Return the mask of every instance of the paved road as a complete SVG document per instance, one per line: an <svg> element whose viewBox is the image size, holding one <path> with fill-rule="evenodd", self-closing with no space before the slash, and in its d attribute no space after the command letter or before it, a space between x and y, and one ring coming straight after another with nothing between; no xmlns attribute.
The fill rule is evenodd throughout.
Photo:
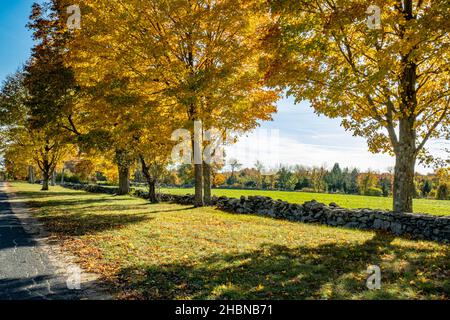
<svg viewBox="0 0 450 320"><path fill-rule="evenodd" d="M0 182L0 300L18 300L65 299L80 299L81 295L81 291L73 290L68 290L65 278L56 275L55 270L45 252L38 245L31 235L27 234L22 226L20 221L13 213L4 190L4 184Z"/></svg>

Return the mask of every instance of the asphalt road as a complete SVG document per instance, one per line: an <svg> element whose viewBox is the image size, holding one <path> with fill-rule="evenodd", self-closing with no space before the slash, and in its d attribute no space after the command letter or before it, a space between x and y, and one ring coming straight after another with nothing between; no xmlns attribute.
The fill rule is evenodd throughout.
<svg viewBox="0 0 450 320"><path fill-rule="evenodd" d="M31 235L27 234L17 216L13 214L6 194L4 190L4 184L0 182L0 300L77 300L81 298L81 290L68 290L65 278L57 275L55 268L46 254Z"/></svg>

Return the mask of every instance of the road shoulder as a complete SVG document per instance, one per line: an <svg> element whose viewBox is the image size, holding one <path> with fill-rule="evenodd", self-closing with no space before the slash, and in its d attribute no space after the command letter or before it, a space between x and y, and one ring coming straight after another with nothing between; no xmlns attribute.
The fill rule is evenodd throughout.
<svg viewBox="0 0 450 320"><path fill-rule="evenodd" d="M12 212L20 221L26 233L30 235L42 251L45 253L55 269L56 275L71 282L71 279L77 279L73 272L80 272L80 288L79 295L81 300L109 300L113 299L106 286L101 283L99 274L89 273L82 269L76 262L76 257L64 251L62 247L55 240L51 240L43 224L36 218L32 216L31 209L25 202L17 198L10 184L6 182L4 185L4 191L8 198Z"/></svg>

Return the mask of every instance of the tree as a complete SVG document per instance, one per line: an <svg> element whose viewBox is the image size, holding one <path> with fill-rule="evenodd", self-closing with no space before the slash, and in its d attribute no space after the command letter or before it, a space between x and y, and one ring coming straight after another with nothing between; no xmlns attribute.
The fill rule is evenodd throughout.
<svg viewBox="0 0 450 320"><path fill-rule="evenodd" d="M449 185L444 183L444 184L439 185L438 189L437 190L436 198L439 200L447 200L449 197Z"/></svg>
<svg viewBox="0 0 450 320"><path fill-rule="evenodd" d="M327 182L328 190L333 192L342 191L343 187L343 174L341 169L338 163L335 163L335 164L330 172L326 174L327 175L324 177L326 184Z"/></svg>
<svg viewBox="0 0 450 320"><path fill-rule="evenodd" d="M282 190L294 190L296 182L294 174L286 167L281 167L277 174L278 178L277 179L278 188Z"/></svg>
<svg viewBox="0 0 450 320"><path fill-rule="evenodd" d="M177 170L177 173L181 181L182 185L186 186L187 185L192 185L193 183L194 178L193 173L193 169L191 164L183 164L179 166Z"/></svg>
<svg viewBox="0 0 450 320"><path fill-rule="evenodd" d="M381 188L383 196L386 197L388 197L391 191L391 181L390 177L386 176L387 175L382 175L379 180L379 184Z"/></svg>
<svg viewBox="0 0 450 320"><path fill-rule="evenodd" d="M359 175L359 171L355 168L356 169L353 169L350 175L350 184L348 188L348 193L353 194L357 194L360 192L359 188L358 179Z"/></svg>
<svg viewBox="0 0 450 320"><path fill-rule="evenodd" d="M430 193L433 188L432 183L430 180L426 179L424 179L421 188L421 192L423 197L427 197L429 193Z"/></svg>
<svg viewBox="0 0 450 320"><path fill-rule="evenodd" d="M221 173L218 173L214 176L213 181L213 186L216 187L223 185L226 181L226 177Z"/></svg>
<svg viewBox="0 0 450 320"><path fill-rule="evenodd" d="M412 212L412 205L414 170L417 160L426 162L430 159L424 147L430 138L449 138L450 104L449 78L450 52L450 36L448 29L449 6L447 0L405 0L373 1L381 10L381 29L369 28L366 22L368 5L366 1L297 1L285 1L277 0L271 2L274 21L268 29L266 40L268 52L271 56L268 62L272 67L268 74L273 84L287 89L298 100L309 100L317 113L333 117L343 117L342 125L356 135L366 137L371 152L388 152L396 157L393 191L394 195L393 207L394 211Z"/></svg>
<svg viewBox="0 0 450 320"><path fill-rule="evenodd" d="M15 75L8 77L0 92L0 125L2 129L0 133L2 144L2 151L4 155L9 173L16 177L19 172L27 172L30 182L34 182L34 167L41 169L43 183L42 190L46 191L49 187L49 181L57 165L71 149L67 147L67 133L62 129L58 118L51 119L46 112L39 113L39 106L43 106L43 101L37 98L44 96L44 92L38 90L34 91L27 88L27 78L30 74L19 70Z"/></svg>
<svg viewBox="0 0 450 320"><path fill-rule="evenodd" d="M228 165L230 166L231 170L231 175L228 180L228 184L231 185L233 185L236 181L235 176L235 172L241 168L242 166L242 164L236 159L230 159Z"/></svg>
<svg viewBox="0 0 450 320"><path fill-rule="evenodd" d="M314 167L311 172L311 181L312 187L314 190L314 192L322 192L327 191L327 186L324 179L327 173L327 170L322 166L320 167Z"/></svg>
<svg viewBox="0 0 450 320"><path fill-rule="evenodd" d="M28 28L33 31L33 37L35 44L32 50L32 57L26 66L23 80L23 84L27 91L27 97L25 101L26 110L23 114L24 121L20 136L20 144L24 147L30 148L34 151L33 156L42 172L43 184L42 190L48 190L49 180L54 173L55 168L65 152L66 146L71 140L68 134L72 129L66 130L71 124L73 97L76 91L76 84L72 70L64 65L65 45L68 36L61 18L63 10L58 1L52 1L44 5L34 4Z"/></svg>
<svg viewBox="0 0 450 320"><path fill-rule="evenodd" d="M262 188L262 178L264 169L264 165L261 161L257 160L254 166L255 166L256 169L258 173L258 179L257 186L258 188Z"/></svg>
<svg viewBox="0 0 450 320"><path fill-rule="evenodd" d="M367 173L363 173L359 174L358 179L358 184L360 192L360 194L364 195L368 192L370 188L374 188L377 186L378 180L377 175L373 172L369 170Z"/></svg>
<svg viewBox="0 0 450 320"><path fill-rule="evenodd" d="M85 80L98 77L99 73L95 72L96 66L101 65L104 74L108 64L113 69L121 68L120 73L128 78L134 78L149 95L163 96L180 126L191 131L192 145L197 145L194 136L194 123L201 121L205 130L216 127L222 130L229 129L247 131L258 126L257 120L271 120L270 114L277 111L273 104L278 98L278 92L265 87L264 74L259 68L259 60L263 53L254 36L259 30L259 26L269 18L267 12L259 9L265 2L261 0L187 1L183 0L165 1L159 0L143 1L93 0L82 5L83 17L83 28L78 31L71 47L72 62ZM196 206L203 206L203 161L194 164ZM196 151L199 156L203 154L201 144ZM210 170L204 170L208 177ZM95 67L89 70L88 65Z"/></svg>
<svg viewBox="0 0 450 320"><path fill-rule="evenodd" d="M167 173L167 168L171 160L171 153L174 143L170 140L172 128L166 124L171 122L167 119L163 121L164 117L144 116L139 121L135 122L133 127L134 131L131 135L134 139L132 150L138 155L143 174L146 180L149 192L149 198L152 203L157 203L156 187L157 183L161 181Z"/></svg>

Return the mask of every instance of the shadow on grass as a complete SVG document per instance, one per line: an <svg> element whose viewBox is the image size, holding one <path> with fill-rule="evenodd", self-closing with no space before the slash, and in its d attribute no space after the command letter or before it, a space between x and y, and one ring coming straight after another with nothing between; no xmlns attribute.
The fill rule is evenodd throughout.
<svg viewBox="0 0 450 320"><path fill-rule="evenodd" d="M88 234L93 234L109 230L119 229L131 224L152 220L155 218L148 215L158 213L190 210L194 207L183 207L178 209L158 210L152 210L152 204L146 203L144 208L141 204L135 204L121 205L116 201L129 201L130 197L119 198L107 195L102 195L102 197L86 198L76 198L76 194L70 193L53 192L55 196L71 195L71 199L57 199L44 201L30 200L22 203L33 208L44 208L38 215L38 217L54 235L63 237L72 236L80 236ZM51 193L29 192L21 192L13 199L21 199L21 197L27 199L41 199ZM48 214L46 209L50 209L52 212L56 211L61 214L56 215L52 213ZM132 213L119 213L135 210L138 212ZM19 206L21 201L18 201Z"/></svg>
<svg viewBox="0 0 450 320"><path fill-rule="evenodd" d="M170 212L178 212L191 210L196 208L192 206L177 209L157 210L150 210L153 206L157 206L158 204L145 203L144 206L140 204L136 205L111 205L93 206L77 207L76 210L81 211L89 210L89 212L93 212L106 211L108 212L119 211L136 210L142 213L148 214L152 214ZM105 202L100 202L103 203Z"/></svg>
<svg viewBox="0 0 450 320"><path fill-rule="evenodd" d="M41 198L58 197L71 196L76 196L77 194L73 192L69 192L51 191L17 191L13 192L15 193L14 199L20 199Z"/></svg>
<svg viewBox="0 0 450 320"><path fill-rule="evenodd" d="M74 213L70 214L66 214L55 216L47 216L43 215L38 218L44 223L47 229L51 230L52 234L63 237L72 236L79 236L98 233L103 231L123 228L131 224L139 223L145 221L149 221L155 219L147 214L96 214L90 213L86 214L80 213Z"/></svg>
<svg viewBox="0 0 450 320"><path fill-rule="evenodd" d="M160 266L151 266L144 270L140 268L123 268L118 275L119 291L133 293L124 298L157 299L331 299L365 298L376 299L393 299L406 298L402 294L407 291L412 292L421 298L433 295L448 299L450 295L450 279L444 275L434 274L424 282L414 284L410 281L417 281L417 273L434 267L449 270L449 257L433 257L433 251L429 249L406 248L390 244L394 237L379 233L372 239L362 244L348 245L325 244L314 248L300 246L296 248L290 248L283 246L265 245L255 251L239 254L225 254L215 255L196 262L164 265ZM408 265L405 269L390 267L382 269L382 290L370 291L366 288L367 269L368 265L380 265L383 255L393 255L397 258L408 260ZM415 259L410 258L414 253Z"/></svg>

